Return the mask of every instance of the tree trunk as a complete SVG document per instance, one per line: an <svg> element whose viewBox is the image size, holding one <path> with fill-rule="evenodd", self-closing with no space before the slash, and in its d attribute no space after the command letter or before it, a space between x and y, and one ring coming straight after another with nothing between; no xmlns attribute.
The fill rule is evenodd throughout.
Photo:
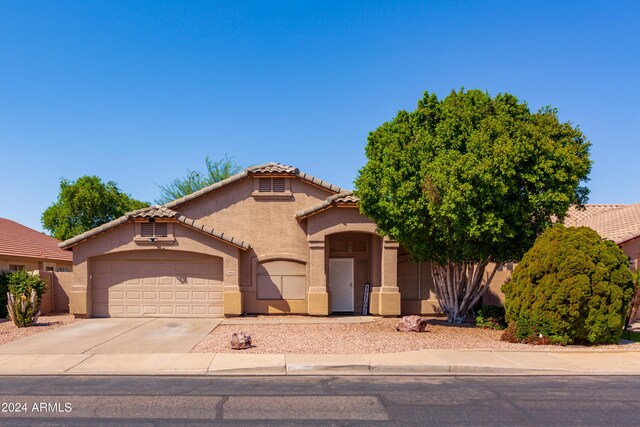
<svg viewBox="0 0 640 427"><path fill-rule="evenodd" d="M485 277L485 270L490 261L490 257L477 263L448 263L444 265L433 264L431 270L438 301L441 308L448 318L448 322L455 323L463 323L468 313L480 299L487 289L497 270L498 264L494 266L492 271Z"/></svg>

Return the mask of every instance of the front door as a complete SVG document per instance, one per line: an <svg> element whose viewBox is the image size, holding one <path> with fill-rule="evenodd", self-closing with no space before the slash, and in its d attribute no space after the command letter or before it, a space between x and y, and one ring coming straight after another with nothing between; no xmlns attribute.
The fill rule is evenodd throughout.
<svg viewBox="0 0 640 427"><path fill-rule="evenodd" d="M332 258L329 265L330 269L329 279L330 283L332 312L354 312L354 290L353 286L354 278L354 260L350 258Z"/></svg>

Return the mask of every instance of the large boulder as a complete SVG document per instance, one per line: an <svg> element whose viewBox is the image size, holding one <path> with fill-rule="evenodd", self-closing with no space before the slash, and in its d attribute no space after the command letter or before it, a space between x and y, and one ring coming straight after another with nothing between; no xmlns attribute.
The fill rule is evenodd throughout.
<svg viewBox="0 0 640 427"><path fill-rule="evenodd" d="M402 317L404 318L396 325L396 330L402 332L425 332L427 325L427 320L421 317L416 315Z"/></svg>
<svg viewBox="0 0 640 427"><path fill-rule="evenodd" d="M252 347L251 336L244 332L240 332L238 333L233 333L231 339L231 347L236 350L247 349Z"/></svg>

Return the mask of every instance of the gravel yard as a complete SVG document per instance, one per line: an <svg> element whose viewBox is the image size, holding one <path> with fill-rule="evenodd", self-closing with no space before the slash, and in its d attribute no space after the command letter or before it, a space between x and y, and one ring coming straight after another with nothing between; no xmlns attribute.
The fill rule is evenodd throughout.
<svg viewBox="0 0 640 427"><path fill-rule="evenodd" d="M14 325L11 321L7 320L0 323L0 344L3 344L23 338L43 332L68 324L74 321L74 317L72 314L64 313L52 314L40 316L37 324L29 327L19 328Z"/></svg>
<svg viewBox="0 0 640 427"><path fill-rule="evenodd" d="M499 340L502 332L479 328L472 324L456 325L448 324L445 320L430 319L426 333L403 333L395 331L395 326L399 319L391 318L381 318L373 322L353 324L267 324L221 325L216 328L191 350L192 352L243 353L334 354L354 354L387 353L426 349L484 349L555 350L593 350L595 347L573 346L562 347L556 346L539 346L509 343ZM245 332L251 335L254 347L244 350L231 350L230 339L232 332ZM640 349L640 342L634 344L599 346L595 349Z"/></svg>

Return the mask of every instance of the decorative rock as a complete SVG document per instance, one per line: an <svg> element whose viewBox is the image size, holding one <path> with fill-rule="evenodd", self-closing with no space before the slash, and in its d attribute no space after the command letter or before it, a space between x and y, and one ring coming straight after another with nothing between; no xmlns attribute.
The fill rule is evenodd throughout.
<svg viewBox="0 0 640 427"><path fill-rule="evenodd" d="M252 346L251 340L251 336L244 332L240 332L238 333L233 333L231 337L231 345L232 349L238 350L251 348Z"/></svg>
<svg viewBox="0 0 640 427"><path fill-rule="evenodd" d="M404 318L396 325L396 330L403 332L425 332L427 325L427 320L421 317L416 315L402 317Z"/></svg>

